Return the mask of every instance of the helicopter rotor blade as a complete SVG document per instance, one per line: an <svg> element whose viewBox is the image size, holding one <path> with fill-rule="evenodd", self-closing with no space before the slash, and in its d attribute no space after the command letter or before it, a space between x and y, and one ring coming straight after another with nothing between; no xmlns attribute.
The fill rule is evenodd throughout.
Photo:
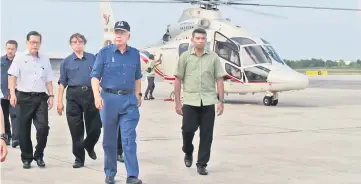
<svg viewBox="0 0 361 184"><path fill-rule="evenodd" d="M179 1L173 0L175 1L169 0L53 0L50 2L56 2L54 1L63 2L95 2L99 3L100 2L106 2L123 3L153 3L157 4L181 3L190 3L193 1L187 1L189 0L183 1Z"/></svg>
<svg viewBox="0 0 361 184"><path fill-rule="evenodd" d="M292 8L309 9L313 9L326 10L330 10L347 11L361 11L361 9L345 8L340 8L326 7L322 7L306 6L302 6L284 5L266 4L251 3L247 3L229 2L224 2L224 4L231 5L251 6L268 7L275 7L288 8Z"/></svg>
<svg viewBox="0 0 361 184"><path fill-rule="evenodd" d="M280 15L269 13L267 13L263 12L250 9L242 7L232 6L226 6L237 10L238 10L246 12L255 14L260 15L261 15L274 18L287 19L288 19L287 17Z"/></svg>

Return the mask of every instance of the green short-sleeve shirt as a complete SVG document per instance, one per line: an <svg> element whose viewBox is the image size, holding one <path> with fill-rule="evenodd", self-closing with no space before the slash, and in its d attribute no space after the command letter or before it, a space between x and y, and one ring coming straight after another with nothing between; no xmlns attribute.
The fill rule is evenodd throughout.
<svg viewBox="0 0 361 184"><path fill-rule="evenodd" d="M222 78L226 75L219 58L217 54L213 52L209 51L205 51L202 56L197 56L192 48L191 49L181 54L175 70L174 76L178 78L182 81L183 85L183 104L194 106L201 106L201 102L204 106L216 104L218 103L216 87L216 79Z"/></svg>

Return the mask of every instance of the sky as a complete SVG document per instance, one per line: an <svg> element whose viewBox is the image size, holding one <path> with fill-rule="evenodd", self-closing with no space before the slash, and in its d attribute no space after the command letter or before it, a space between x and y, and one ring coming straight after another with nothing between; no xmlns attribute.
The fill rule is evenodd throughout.
<svg viewBox="0 0 361 184"><path fill-rule="evenodd" d="M282 58L291 60L315 58L338 60L336 59L353 60L361 58L361 12L334 11L263 7L241 7L253 10L283 16L287 19L254 14L225 6L221 6L220 9L224 17L230 18L233 24L242 26L248 31L258 35L273 44L275 49ZM43 43L40 49L44 52L71 53L68 41L70 35L76 32L84 34L88 40L86 48L88 52L96 53L102 42L102 26L100 15L99 3L59 2L51 2L51 0L0 0L1 25L0 38L1 45L12 38L19 42L19 51L25 49L26 34L34 29L43 35ZM117 20L125 20L130 24L132 36L129 44L138 48L155 43L162 37L168 24L176 23L184 9L198 6L187 4L154 4L132 3L112 3L113 11ZM314 6L320 6L350 8L361 8L359 0L257 0L249 0L244 2L255 3Z"/></svg>

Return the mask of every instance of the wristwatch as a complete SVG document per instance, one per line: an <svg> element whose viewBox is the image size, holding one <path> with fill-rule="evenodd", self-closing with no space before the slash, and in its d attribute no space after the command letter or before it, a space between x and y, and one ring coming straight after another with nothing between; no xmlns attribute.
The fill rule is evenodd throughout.
<svg viewBox="0 0 361 184"><path fill-rule="evenodd" d="M48 98L53 97L55 96L53 95L48 95L50 97Z"/></svg>
<svg viewBox="0 0 361 184"><path fill-rule="evenodd" d="M219 102L225 103L225 99L221 99L223 100L219 100Z"/></svg>
<svg viewBox="0 0 361 184"><path fill-rule="evenodd" d="M138 93L139 96L142 97L142 93Z"/></svg>
<svg viewBox="0 0 361 184"><path fill-rule="evenodd" d="M3 134L0 134L0 139L5 140L3 141L7 142L7 137L5 133L1 133Z"/></svg>

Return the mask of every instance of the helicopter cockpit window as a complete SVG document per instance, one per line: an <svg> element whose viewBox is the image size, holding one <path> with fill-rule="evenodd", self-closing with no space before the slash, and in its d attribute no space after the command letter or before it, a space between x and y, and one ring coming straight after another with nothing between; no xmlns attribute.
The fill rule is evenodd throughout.
<svg viewBox="0 0 361 184"><path fill-rule="evenodd" d="M231 37L233 38L229 38L234 41L235 41L235 42L240 44L240 45L255 44L256 44L256 42L248 38L240 37Z"/></svg>
<svg viewBox="0 0 361 184"><path fill-rule="evenodd" d="M244 68L244 71L247 78L249 82L267 82L268 75L270 71L270 70L264 67L260 66L254 66L252 67Z"/></svg>
<svg viewBox="0 0 361 184"><path fill-rule="evenodd" d="M184 52L188 50L189 44L190 43L183 43L179 45L179 56Z"/></svg>
<svg viewBox="0 0 361 184"><path fill-rule="evenodd" d="M241 47L241 54L243 62L245 66L258 64L267 63L272 63L272 61L267 51L260 45L253 45L255 46L251 46Z"/></svg>
<svg viewBox="0 0 361 184"><path fill-rule="evenodd" d="M273 47L271 46L269 42L261 38L261 39L263 42L264 43L268 45L265 45L265 47L267 50L267 51L272 58L276 61L282 64L284 64L284 62L281 58L277 53Z"/></svg>
<svg viewBox="0 0 361 184"><path fill-rule="evenodd" d="M242 74L241 70L233 66L228 63L225 64L225 69L228 75L232 76L233 77L241 80L242 78Z"/></svg>

